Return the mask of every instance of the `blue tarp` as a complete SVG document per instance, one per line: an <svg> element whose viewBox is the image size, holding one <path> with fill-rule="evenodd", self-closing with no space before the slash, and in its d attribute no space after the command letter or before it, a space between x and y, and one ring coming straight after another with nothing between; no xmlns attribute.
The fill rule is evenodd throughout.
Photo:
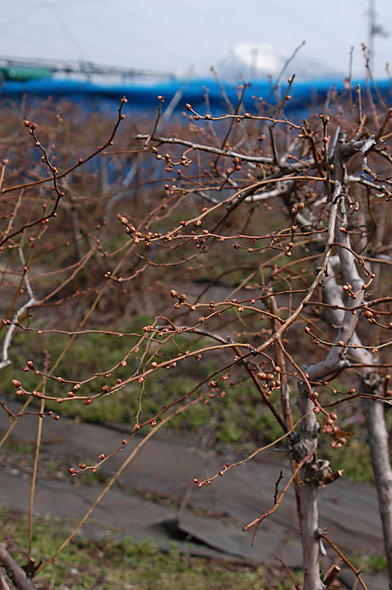
<svg viewBox="0 0 392 590"><path fill-rule="evenodd" d="M0 86L0 99L8 97L13 99L24 96L29 100L46 98L50 96L68 99L81 102L93 102L95 109L100 100L104 108L106 102L119 101L124 95L128 100L128 105L136 109L150 112L156 110L159 104L158 95L164 96L164 111L173 100L172 106L178 111L184 111L187 103L202 114L209 112L216 114L227 113L229 108L222 95L222 90L214 80L172 81L162 81L154 85L125 85L119 84L107 86L83 81L67 80L33 80L25 82L3 82ZM285 113L318 112L316 108L321 108L331 91L336 90L340 93L348 93L344 81L318 80L313 82L294 83L290 91L291 99L285 105ZM264 101L268 99L268 104L274 104L279 100L269 81L253 81L244 94L244 109L252 113L257 112L259 103L256 99L261 97ZM377 82L377 90L388 104L392 102L391 80L382 80ZM241 88L232 83L222 83L228 99L235 108ZM355 86L360 83L364 97L366 85L364 79L351 82L352 93L355 100ZM282 87L280 92L282 96L287 86L286 82ZM205 97L206 89L208 89L208 108ZM372 83L370 83L373 95L375 91Z"/></svg>

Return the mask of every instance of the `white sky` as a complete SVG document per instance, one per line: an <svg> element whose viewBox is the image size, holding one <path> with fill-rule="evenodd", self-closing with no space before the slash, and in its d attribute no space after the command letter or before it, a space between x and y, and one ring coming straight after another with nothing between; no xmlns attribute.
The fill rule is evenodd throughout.
<svg viewBox="0 0 392 590"><path fill-rule="evenodd" d="M0 57L15 57L78 60L82 59L108 65L184 72L192 65L215 64L221 52L235 44L268 42L292 52L303 40L307 42L300 55L327 63L332 68L348 72L350 46L354 46L354 75L364 75L361 42L368 42L368 12L370 0L118 0L0 0ZM386 38L379 36L375 37L374 70L376 77L385 77L385 62L392 60L392 0L374 0L377 18L376 22L391 34Z"/></svg>

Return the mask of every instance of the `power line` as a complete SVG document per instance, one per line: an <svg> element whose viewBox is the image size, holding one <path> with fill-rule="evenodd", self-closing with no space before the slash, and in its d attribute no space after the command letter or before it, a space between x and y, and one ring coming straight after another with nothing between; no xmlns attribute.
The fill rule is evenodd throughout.
<svg viewBox="0 0 392 590"><path fill-rule="evenodd" d="M54 3L47 3L49 9L53 12L55 19L57 19L60 24L73 45L79 52L79 57L83 57L84 59L88 59L87 53L85 52L84 48L74 36L64 20L59 13L53 4Z"/></svg>

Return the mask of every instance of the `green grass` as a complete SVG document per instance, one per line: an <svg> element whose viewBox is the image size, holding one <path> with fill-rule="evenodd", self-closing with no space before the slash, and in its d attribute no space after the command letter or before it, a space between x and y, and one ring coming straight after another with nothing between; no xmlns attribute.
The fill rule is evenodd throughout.
<svg viewBox="0 0 392 590"><path fill-rule="evenodd" d="M353 565L364 573L367 574L373 574L382 573L386 574L388 571L388 567L387 560L385 555L376 554L370 555L367 554L365 555L359 552L355 552L347 555Z"/></svg>
<svg viewBox="0 0 392 590"><path fill-rule="evenodd" d="M287 590L292 587L288 575L277 567L236 565L224 560L202 558L181 554L174 543L168 552L161 551L152 541L135 542L128 537L115 541L116 531L108 529L107 537L102 540L91 540L80 534L69 543L53 564L50 564L35 577L34 582L44 590L48 589L55 590L92 590L148 590L154 588L185 590L191 588L203 590ZM33 556L37 561L50 557L71 530L74 522L51 517L36 518L33 537ZM0 517L5 526L2 539L12 547L12 555L21 566L26 563L26 543L27 517L17 514L7 513L4 509L0 509Z"/></svg>
<svg viewBox="0 0 392 590"><path fill-rule="evenodd" d="M365 483L374 484L374 476L371 464L368 446L359 440L355 436L350 438L344 446L339 449L332 449L327 441L321 440L320 449L321 456L329 460L333 471L343 470L344 474L344 478Z"/></svg>
<svg viewBox="0 0 392 590"><path fill-rule="evenodd" d="M388 566L386 557L382 555L371 555L373 556L369 556L367 566L369 568L370 572L387 572L388 570Z"/></svg>
<svg viewBox="0 0 392 590"><path fill-rule="evenodd" d="M178 433L188 434L204 445L223 453L231 450L249 453L282 435L281 428L262 400L252 381L237 368L225 382L220 382L218 389L224 389L226 397L213 399L207 404L203 402L196 404L170 421L166 427ZM162 369L149 375L142 387L137 383L132 383L114 394L101 397L86 407L81 401L61 403L47 402L46 407L64 416L77 417L90 422L109 422L133 427L139 406L139 398L142 393L139 421L143 422L152 418L166 405L191 391L198 382L209 377L222 362L221 358L212 356L197 362L192 358L182 360L176 368L169 371ZM103 354L106 369L120 361L135 342L135 337L118 338L100 333L91 333L75 340L57 374L63 377L76 375L85 378L101 370ZM53 334L39 336L21 333L15 339L13 363L3 371L3 387L8 394L14 395L15 389L10 382L17 377L27 389L37 387L40 377L34 375L33 371L25 372L21 369L29 358L33 359L36 366L41 368L44 358L42 350L51 349L53 359L60 353L67 339ZM374 479L367 446L364 442L364 425L358 424L355 430L359 433L347 439L347 444L337 450L330 448L331 437L320 434L319 456L330 460L333 471L344 470L344 478L373 483ZM119 367L109 379L100 378L84 385L81 391L86 395L98 392L103 383L114 382L117 377L124 379L137 369L137 354L129 357L127 367ZM64 395L69 386L50 380L46 391L55 396ZM142 316L133 320L127 328L128 332L141 331L141 327L151 323L149 316ZM338 407L339 423L349 416L354 409L351 403ZM326 392L323 396L323 403L336 400L336 395ZM280 408L279 393L274 392L269 400ZM193 397L211 392L206 383ZM173 343L168 341L165 352L167 356L173 353ZM185 339L182 346L191 348L192 344ZM390 427L392 418L388 413L387 418ZM345 387L341 384L335 384L339 390ZM359 406L354 412L362 412Z"/></svg>
<svg viewBox="0 0 392 590"><path fill-rule="evenodd" d="M226 396L222 399L218 397L207 404L203 402L196 404L170 421L166 427L175 432L192 436L197 442L223 453L231 450L249 453L281 436L282 431L278 423L265 405L250 379L239 368L231 372L227 381L219 383L219 390L224 389ZM47 401L46 408L58 412L61 416L78 417L89 422L109 422L129 426L134 425L139 405L139 398L142 393L139 421L143 422L152 418L167 404L189 393L198 382L211 376L218 367L226 363L229 356L225 355L207 356L197 363L194 358L183 359L174 370L161 369L149 375L142 386L135 382L128 385L114 394L101 397L86 407L81 401L61 403ZM99 332L82 335L74 342L56 373L60 377L82 379L113 366L120 361L136 341L135 337L127 336L120 338ZM21 369L31 357L36 366L42 368L45 349L50 350L53 361L60 354L69 337L52 334L18 333L15 338L12 354L12 364L1 372L4 391L13 396L16 388L11 384L12 379L19 379L27 390L37 388L40 378L32 371L25 372ZM320 434L319 456L330 460L333 471L344 470L344 478L370 483L374 483L363 423L355 426L356 435L347 438L347 444L337 450L330 448L331 437ZM96 393L106 383L113 384L116 378L127 379L138 367L139 359L136 353L130 356L126 367L120 367L107 379L100 377L82 387L81 393L87 395ZM125 326L124 333L143 333L143 326L152 324L150 316L137 316ZM359 402L355 400L337 407L340 425L353 413L361 413ZM70 386L49 380L46 392L54 396L65 396ZM175 337L183 350L201 344L190 341L189 334ZM169 340L157 361L170 357L175 351L175 344ZM333 394L327 390L322 393L322 403L334 402L341 393ZM274 392L269 400L280 408L279 393ZM211 392L206 383L193 397ZM340 391L347 389L342 382L332 384ZM388 426L392 428L392 415L386 415Z"/></svg>
<svg viewBox="0 0 392 590"><path fill-rule="evenodd" d="M169 422L168 427L176 432L187 433L202 439L207 432L212 446L222 452L227 445L244 444L252 451L258 445L282 434L280 427L266 409L259 394L249 378L237 380L244 375L241 369L229 374L227 382L219 382L216 390L211 390L206 383L189 398L193 399L203 394L225 390L225 396L222 400L219 396L208 404L203 402L196 404ZM52 410L61 416L76 417L92 422L108 422L133 426L138 411L140 394L142 410L138 421L143 422L152 418L166 405L187 394L202 380L209 380L219 366L227 362L227 357L207 355L199 363L193 358L188 358L178 363L176 369L161 369L149 375L142 386L136 382L127 385L116 393L97 398L88 406L77 400L59 404L55 401L45 401L46 410ZM85 379L105 368L110 369L123 358L137 339L130 336L120 338L102 333L89 333L74 341L56 374L65 379ZM44 350L51 350L51 358L55 361L69 338L53 334L28 334L22 333L15 336L12 364L4 369L2 382L5 393L15 396L15 388L12 384L12 379L18 379L26 390L37 390L41 377L32 371L25 372L22 368L30 358L36 367L42 369L44 361ZM92 395L100 391L102 384L114 385L116 378L125 379L137 370L139 361L137 353L129 357L126 367L120 367L111 373L110 378L99 377L81 387L80 394ZM66 391L73 388L69 385L48 379L46 393L51 396L66 397ZM151 318L142 316L134 320L127 328L127 332L143 331L141 327L152 323ZM156 360L160 362L174 353L174 344L169 341ZM192 342L187 334L177 340L183 350L199 345Z"/></svg>

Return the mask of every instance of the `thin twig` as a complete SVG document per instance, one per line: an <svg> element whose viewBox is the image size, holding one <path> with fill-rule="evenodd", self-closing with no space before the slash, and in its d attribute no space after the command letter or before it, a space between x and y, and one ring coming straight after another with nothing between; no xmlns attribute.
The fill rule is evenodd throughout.
<svg viewBox="0 0 392 590"><path fill-rule="evenodd" d="M357 570L354 566L344 554L338 548L324 533L320 532L318 534L319 538L321 538L329 543L330 545L346 564L354 573L361 584L364 590L368 590L368 589L360 574L361 574L360 570Z"/></svg>
<svg viewBox="0 0 392 590"><path fill-rule="evenodd" d="M273 507L262 515L247 525L242 529L244 533L245 532L254 526L256 526L256 529L253 535L252 540L252 545L257 532L259 527L262 521L269 516L274 513L279 506L281 502L287 491L302 467L314 454L313 450L312 452L299 462L296 468L287 482L279 496L276 500Z"/></svg>

